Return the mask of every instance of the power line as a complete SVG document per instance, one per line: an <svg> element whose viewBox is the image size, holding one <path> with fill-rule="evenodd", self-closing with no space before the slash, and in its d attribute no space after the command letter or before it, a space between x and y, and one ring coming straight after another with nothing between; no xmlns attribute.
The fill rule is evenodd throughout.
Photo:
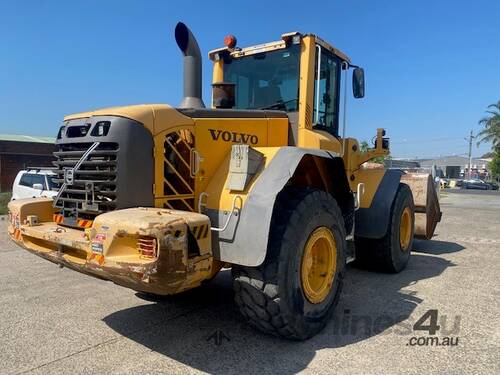
<svg viewBox="0 0 500 375"><path fill-rule="evenodd" d="M412 139L410 141L406 140L395 142L391 141L391 144L401 144L420 143L436 142L449 141L458 141L464 139L462 138L453 138L447 137L445 138L423 139L418 140Z"/></svg>

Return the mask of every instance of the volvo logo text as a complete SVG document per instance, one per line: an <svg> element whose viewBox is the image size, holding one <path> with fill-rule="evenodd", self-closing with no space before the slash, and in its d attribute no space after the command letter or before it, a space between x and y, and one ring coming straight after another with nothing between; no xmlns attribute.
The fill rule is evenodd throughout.
<svg viewBox="0 0 500 375"><path fill-rule="evenodd" d="M213 129L209 129L212 139L216 141L220 139L226 142L241 143L247 144L249 143L254 145L258 143L258 137L255 135L241 133L225 131Z"/></svg>

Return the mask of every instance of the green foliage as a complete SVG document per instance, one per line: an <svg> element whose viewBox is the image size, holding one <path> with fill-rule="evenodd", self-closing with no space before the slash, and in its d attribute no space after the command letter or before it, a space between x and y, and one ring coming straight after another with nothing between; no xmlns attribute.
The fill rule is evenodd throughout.
<svg viewBox="0 0 500 375"><path fill-rule="evenodd" d="M491 162L489 162L488 167L493 178L498 179L500 179L500 153L498 152L496 152Z"/></svg>
<svg viewBox="0 0 500 375"><path fill-rule="evenodd" d="M478 145L485 142L492 142L492 148L496 153L500 152L500 100L497 103L489 105L488 108L489 108L486 112L488 115L480 120L479 124L483 126L484 128L478 135L479 140Z"/></svg>
<svg viewBox="0 0 500 375"><path fill-rule="evenodd" d="M369 145L367 141L362 141L360 145L360 151L363 153L367 152L369 148Z"/></svg>
<svg viewBox="0 0 500 375"><path fill-rule="evenodd" d="M5 193L0 193L0 215L8 214L7 213L7 205L11 198L11 193L9 192Z"/></svg>
<svg viewBox="0 0 500 375"><path fill-rule="evenodd" d="M384 160L392 158L389 156L382 156L369 160L369 162L380 164L384 164ZM360 150L363 154L364 153L368 151L370 147L367 141L362 141L360 144Z"/></svg>

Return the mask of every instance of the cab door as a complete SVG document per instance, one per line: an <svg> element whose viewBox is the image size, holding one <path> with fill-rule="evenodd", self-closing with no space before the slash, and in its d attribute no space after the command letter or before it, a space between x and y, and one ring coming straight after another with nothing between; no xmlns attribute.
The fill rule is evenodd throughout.
<svg viewBox="0 0 500 375"><path fill-rule="evenodd" d="M316 52L314 87L313 114L313 130L325 131L334 137L339 137L339 103L341 60L328 50L320 45L316 45Z"/></svg>

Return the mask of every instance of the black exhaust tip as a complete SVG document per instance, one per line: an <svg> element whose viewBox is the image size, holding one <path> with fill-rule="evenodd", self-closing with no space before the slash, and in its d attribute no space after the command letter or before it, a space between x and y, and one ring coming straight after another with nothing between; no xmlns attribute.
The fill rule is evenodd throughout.
<svg viewBox="0 0 500 375"><path fill-rule="evenodd" d="M199 47L195 37L186 25L182 22L178 22L175 28L175 39L177 44L183 55L183 77L184 94L179 107L182 108L204 108L205 106L202 99L202 59Z"/></svg>
<svg viewBox="0 0 500 375"><path fill-rule="evenodd" d="M181 51L185 51L188 45L189 41L189 30L185 24L181 22L178 22L175 28L175 38L176 42L181 50Z"/></svg>

